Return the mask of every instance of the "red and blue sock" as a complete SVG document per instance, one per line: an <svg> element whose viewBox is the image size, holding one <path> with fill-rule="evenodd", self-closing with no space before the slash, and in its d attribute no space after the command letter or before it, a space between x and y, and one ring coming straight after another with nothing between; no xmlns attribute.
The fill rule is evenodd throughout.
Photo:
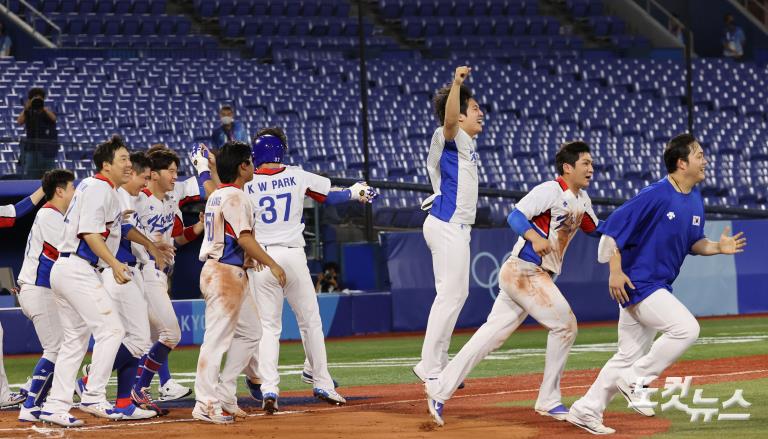
<svg viewBox="0 0 768 439"><path fill-rule="evenodd" d="M158 371L162 365L166 363L171 349L160 342L156 342L149 351L144 360L143 365L139 379L134 383L134 388L138 393L144 388L149 387L154 376Z"/></svg>

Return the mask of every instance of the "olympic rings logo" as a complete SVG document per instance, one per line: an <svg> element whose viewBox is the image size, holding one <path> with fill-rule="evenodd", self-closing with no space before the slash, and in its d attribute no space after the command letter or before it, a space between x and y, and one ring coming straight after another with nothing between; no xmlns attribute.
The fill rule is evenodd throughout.
<svg viewBox="0 0 768 439"><path fill-rule="evenodd" d="M495 300L497 295L499 281L498 280L499 273L501 266L510 256L513 253L510 251L505 254L501 260L501 264L491 252L481 252L474 256L471 263L471 272L472 278L477 285L483 288L487 288L492 299ZM491 265L491 269L486 280L482 279L486 270L486 266L482 271L484 273L478 274L478 268L479 262L483 259L488 259Z"/></svg>

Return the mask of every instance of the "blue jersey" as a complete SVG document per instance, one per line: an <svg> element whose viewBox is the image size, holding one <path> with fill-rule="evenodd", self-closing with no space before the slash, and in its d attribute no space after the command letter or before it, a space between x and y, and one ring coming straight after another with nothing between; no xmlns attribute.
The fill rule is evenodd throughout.
<svg viewBox="0 0 768 439"><path fill-rule="evenodd" d="M684 259L696 242L704 238L704 206L699 190L695 187L688 195L677 192L667 177L647 187L612 213L606 221L600 223L598 231L613 238L622 255L622 269L635 286L637 290L628 290L629 300L623 307L638 303L658 289L666 289L672 292L672 283L678 275Z"/></svg>

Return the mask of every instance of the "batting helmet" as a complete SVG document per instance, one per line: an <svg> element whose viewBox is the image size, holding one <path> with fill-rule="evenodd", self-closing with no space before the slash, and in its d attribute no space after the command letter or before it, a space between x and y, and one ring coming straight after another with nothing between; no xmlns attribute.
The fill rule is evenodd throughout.
<svg viewBox="0 0 768 439"><path fill-rule="evenodd" d="M252 157L254 166L257 167L264 163L282 163L284 154L287 148L283 143L279 137L273 135L265 134L255 139L252 146Z"/></svg>

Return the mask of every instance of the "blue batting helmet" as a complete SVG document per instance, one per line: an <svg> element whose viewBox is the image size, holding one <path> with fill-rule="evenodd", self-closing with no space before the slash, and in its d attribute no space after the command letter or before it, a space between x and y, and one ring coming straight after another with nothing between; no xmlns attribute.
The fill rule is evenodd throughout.
<svg viewBox="0 0 768 439"><path fill-rule="evenodd" d="M252 157L254 166L257 167L264 163L282 163L284 154L287 148L283 143L280 137L268 134L260 136L254 140L252 147Z"/></svg>

